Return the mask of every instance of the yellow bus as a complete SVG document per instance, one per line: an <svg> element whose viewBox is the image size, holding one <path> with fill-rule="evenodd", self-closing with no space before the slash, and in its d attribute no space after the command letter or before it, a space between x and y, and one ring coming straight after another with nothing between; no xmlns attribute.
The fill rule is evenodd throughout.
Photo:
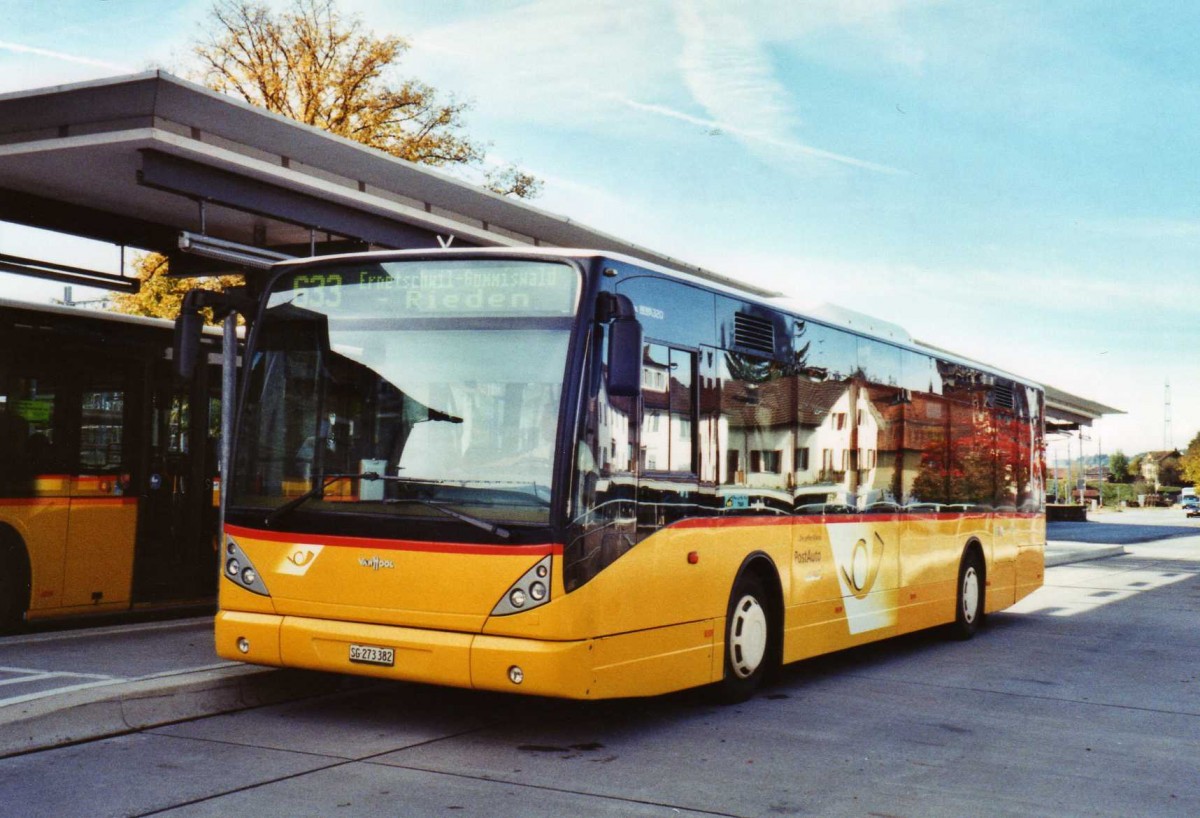
<svg viewBox="0 0 1200 818"><path fill-rule="evenodd" d="M87 310L2 300L0 304L0 630L47 617L114 612L149 606L214 598L217 530L214 494L220 367L203 365L190 385L176 382L171 368L172 323Z"/></svg>
<svg viewBox="0 0 1200 818"><path fill-rule="evenodd" d="M264 279L248 348L227 501L216 633L217 653L228 659L482 689L576 698L643 696L710 684L733 701L751 694L767 674L785 663L936 625L970 637L987 614L1010 606L1042 583L1044 547L1043 392L1027 381L915 343L900 328L848 314L802 312L716 277L680 273L601 253L540 249L367 253L280 264Z"/></svg>

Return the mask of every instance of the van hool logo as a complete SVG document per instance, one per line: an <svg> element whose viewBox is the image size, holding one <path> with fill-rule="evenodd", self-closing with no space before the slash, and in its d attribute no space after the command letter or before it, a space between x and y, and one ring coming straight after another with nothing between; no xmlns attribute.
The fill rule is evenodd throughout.
<svg viewBox="0 0 1200 818"><path fill-rule="evenodd" d="M374 556L369 558L363 557L358 560L360 566L366 568L376 571L383 569L394 569L394 562L386 559L382 559L378 556Z"/></svg>

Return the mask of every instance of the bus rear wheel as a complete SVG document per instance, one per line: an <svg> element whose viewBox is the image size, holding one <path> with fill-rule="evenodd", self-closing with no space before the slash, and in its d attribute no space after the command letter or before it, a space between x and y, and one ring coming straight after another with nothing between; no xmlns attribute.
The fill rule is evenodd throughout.
<svg viewBox="0 0 1200 818"><path fill-rule="evenodd" d="M965 554L960 565L958 579L955 622L952 627L952 632L955 637L963 640L971 638L978 630L984 617L985 595L985 568L978 551L972 549Z"/></svg>
<svg viewBox="0 0 1200 818"><path fill-rule="evenodd" d="M772 621L767 592L761 580L753 575L742 575L735 584L729 602L726 621L724 676L717 689L719 699L726 703L735 703L747 700L761 684L771 663Z"/></svg>

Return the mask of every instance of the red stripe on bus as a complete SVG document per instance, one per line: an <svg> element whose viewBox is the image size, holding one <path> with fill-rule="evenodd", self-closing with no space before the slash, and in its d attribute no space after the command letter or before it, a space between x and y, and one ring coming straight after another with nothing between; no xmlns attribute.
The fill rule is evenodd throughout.
<svg viewBox="0 0 1200 818"><path fill-rule="evenodd" d="M983 518L1000 519L1034 519L1043 516L1037 513L1023 512L980 512L945 513L847 514L813 515L745 516L699 517L682 520L668 527L681 528L713 528L747 526L762 526L795 524L802 525L831 525L874 522L933 521L946 521Z"/></svg>
<svg viewBox="0 0 1200 818"><path fill-rule="evenodd" d="M336 547L457 554L530 556L563 555L563 546L559 544L515 545L511 546L465 543L411 541L285 532L264 531L237 526L227 525L224 530L228 535L296 545L313 544Z"/></svg>
<svg viewBox="0 0 1200 818"><path fill-rule="evenodd" d="M796 518L789 515L768 516L746 516L698 517L685 519L666 527L683 528L715 528L745 526L767 526L791 524Z"/></svg>
<svg viewBox="0 0 1200 818"><path fill-rule="evenodd" d="M6 498L0 499L0 506L24 506L57 505L67 506L72 504L132 506L137 504L138 498L118 496L67 496L63 495L50 497Z"/></svg>

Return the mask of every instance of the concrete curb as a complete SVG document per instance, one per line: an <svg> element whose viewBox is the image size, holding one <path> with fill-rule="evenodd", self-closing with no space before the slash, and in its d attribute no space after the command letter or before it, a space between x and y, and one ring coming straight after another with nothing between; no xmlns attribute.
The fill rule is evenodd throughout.
<svg viewBox="0 0 1200 818"><path fill-rule="evenodd" d="M166 724L362 687L373 680L326 673L236 665L228 667L181 673L77 691L7 706L0 714L0 758L133 732Z"/></svg>
<svg viewBox="0 0 1200 818"><path fill-rule="evenodd" d="M1098 547L1093 545L1066 543L1056 547L1048 547L1045 553L1045 566L1050 567L1120 556L1128 553L1123 545L1103 546Z"/></svg>

